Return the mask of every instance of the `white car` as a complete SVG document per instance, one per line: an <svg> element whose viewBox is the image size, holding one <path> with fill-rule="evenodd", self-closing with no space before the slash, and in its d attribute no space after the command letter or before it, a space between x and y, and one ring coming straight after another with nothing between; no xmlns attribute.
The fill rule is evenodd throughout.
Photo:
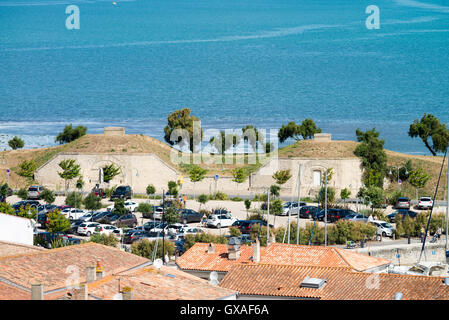
<svg viewBox="0 0 449 320"><path fill-rule="evenodd" d="M71 208L66 208L61 211L61 213L67 218L72 220L76 220L80 218L86 214L86 212L85 211L81 209Z"/></svg>
<svg viewBox="0 0 449 320"><path fill-rule="evenodd" d="M80 235L84 235L89 236L94 233L97 226L100 225L98 222L85 222L81 224L78 227L77 233Z"/></svg>
<svg viewBox="0 0 449 320"><path fill-rule="evenodd" d="M290 210L290 215L298 215L301 207L306 206L306 203L302 202L299 205L298 202L288 202L284 204L283 209L282 215L288 215Z"/></svg>
<svg viewBox="0 0 449 320"><path fill-rule="evenodd" d="M209 216L207 223L206 223L208 227L216 227L214 228L228 227L232 226L233 223L237 221L237 219L228 214L217 214Z"/></svg>
<svg viewBox="0 0 449 320"><path fill-rule="evenodd" d="M194 235L198 233L204 233L204 230L200 228L196 227L184 227L179 230L179 236L184 236L188 234L192 234Z"/></svg>
<svg viewBox="0 0 449 320"><path fill-rule="evenodd" d="M433 205L433 201L431 197L420 197L418 203L418 208L421 209L431 209Z"/></svg>
<svg viewBox="0 0 449 320"><path fill-rule="evenodd" d="M118 233L118 237L122 235L122 229L120 229L114 226L107 224L100 224L96 226L94 234L95 233L97 233L101 235L109 235L113 233Z"/></svg>
<svg viewBox="0 0 449 320"><path fill-rule="evenodd" d="M385 237L392 237L394 232L394 230L393 226L389 223L385 221L377 220L371 220L373 221L369 221L373 224L378 227L376 234Z"/></svg>
<svg viewBox="0 0 449 320"><path fill-rule="evenodd" d="M131 212L135 212L139 204L132 201L127 200L127 201L124 202L124 207ZM108 212L109 210L110 212L113 208L114 209L115 204L113 204L107 207Z"/></svg>
<svg viewBox="0 0 449 320"><path fill-rule="evenodd" d="M162 218L163 212L163 208L161 207L156 207L154 208L153 219L157 220L161 220Z"/></svg>
<svg viewBox="0 0 449 320"><path fill-rule="evenodd" d="M86 213L77 220L87 221L91 221L91 218L99 212L95 212L91 211Z"/></svg>

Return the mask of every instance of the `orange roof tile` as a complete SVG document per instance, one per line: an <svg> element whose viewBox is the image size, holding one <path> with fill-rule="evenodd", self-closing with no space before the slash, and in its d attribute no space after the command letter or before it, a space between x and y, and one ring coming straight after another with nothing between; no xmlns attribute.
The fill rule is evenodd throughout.
<svg viewBox="0 0 449 320"><path fill-rule="evenodd" d="M353 272L347 268L335 267L312 267L285 265L261 264L244 265L239 264L234 266L225 276L220 283L221 287L238 291L240 295L258 295L280 297L311 298L330 300L392 300L396 292L402 292L404 300L449 300L449 286L443 284L443 277L403 275L378 273ZM321 289L301 288L300 284L307 276L314 278L326 279L326 283Z"/></svg>
<svg viewBox="0 0 449 320"><path fill-rule="evenodd" d="M17 255L22 254L35 252L40 251L44 251L45 249L40 247L21 244L10 242L4 241L0 241L0 257Z"/></svg>
<svg viewBox="0 0 449 320"><path fill-rule="evenodd" d="M361 254L347 250L333 247L299 245L289 244L273 243L266 247L261 247L260 256L260 263L267 264L281 264L286 265L309 266L336 267L345 267L353 269L357 271L363 271L377 267L389 265L391 262L388 260ZM234 265L238 263L253 263L251 259L253 252L252 247L245 245L241 245L241 257L237 260L229 260L227 257L227 248L225 244L215 244L215 253L209 254L207 251L208 243L195 243L195 245L185 252L176 262L179 267L184 270L227 271Z"/></svg>

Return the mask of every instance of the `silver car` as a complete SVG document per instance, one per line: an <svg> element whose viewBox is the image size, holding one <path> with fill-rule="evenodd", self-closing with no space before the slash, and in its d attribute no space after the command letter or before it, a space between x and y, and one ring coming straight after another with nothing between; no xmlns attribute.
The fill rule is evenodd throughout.
<svg viewBox="0 0 449 320"><path fill-rule="evenodd" d="M393 226L389 223L384 221L376 220L374 220L370 222L376 226L377 226L377 230L376 234L385 237L392 237L393 235L394 230Z"/></svg>
<svg viewBox="0 0 449 320"><path fill-rule="evenodd" d="M306 203L302 202L299 205L298 202L286 202L283 207L283 211L282 215L288 215L290 211L290 215L298 215L300 211L301 207L306 206Z"/></svg>

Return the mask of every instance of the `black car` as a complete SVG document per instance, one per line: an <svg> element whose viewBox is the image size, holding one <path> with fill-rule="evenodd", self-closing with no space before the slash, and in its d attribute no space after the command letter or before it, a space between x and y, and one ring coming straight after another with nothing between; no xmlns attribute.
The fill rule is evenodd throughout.
<svg viewBox="0 0 449 320"><path fill-rule="evenodd" d="M33 208L37 209L40 204L39 201L35 200L22 200L12 205L12 207L15 211L16 213L19 212L21 207L25 207L28 205L31 207L29 208Z"/></svg>
<svg viewBox="0 0 449 320"><path fill-rule="evenodd" d="M45 229L48 222L48 218L46 213L41 213L37 215L37 217L36 222L40 224L40 228Z"/></svg>
<svg viewBox="0 0 449 320"><path fill-rule="evenodd" d="M268 224L264 221L258 220L243 220L239 226L239 229L242 234L249 234L252 227L256 224L261 224L261 225L266 227L267 225ZM270 224L270 228L273 228L273 225Z"/></svg>
<svg viewBox="0 0 449 320"><path fill-rule="evenodd" d="M309 218L309 219L313 218L313 217L319 209L318 207L312 206L303 206L305 207L301 207L300 212L299 214L300 218Z"/></svg>
<svg viewBox="0 0 449 320"><path fill-rule="evenodd" d="M108 214L103 215L95 221L95 220L93 221L105 224L110 224L116 220L117 220L119 216L117 214L110 212L106 213Z"/></svg>
<svg viewBox="0 0 449 320"><path fill-rule="evenodd" d="M0 202L5 203L6 201L6 196L0 195Z"/></svg>
<svg viewBox="0 0 449 320"><path fill-rule="evenodd" d="M337 220L341 218L340 215L341 214L340 211L341 209L328 208L327 210L328 222L332 220L333 219ZM318 219L320 221L324 221L325 215L325 209L321 209L319 212L318 210L314 217L314 219Z"/></svg>
<svg viewBox="0 0 449 320"><path fill-rule="evenodd" d="M38 213L48 213L58 209L58 206L51 204L43 204L45 205L40 205L37 207Z"/></svg>
<svg viewBox="0 0 449 320"><path fill-rule="evenodd" d="M179 213L180 213L180 217L179 221L183 224L185 224L195 222L201 222L203 215L203 214L191 209L181 209Z"/></svg>
<svg viewBox="0 0 449 320"><path fill-rule="evenodd" d="M132 197L132 190L130 186L120 186L116 188L111 196L110 200L119 199L131 199Z"/></svg>
<svg viewBox="0 0 449 320"><path fill-rule="evenodd" d="M65 236L65 234L61 232L56 233L44 232L38 232L34 237L36 243L42 246L47 248L51 248L51 242L56 240L64 236Z"/></svg>
<svg viewBox="0 0 449 320"><path fill-rule="evenodd" d="M131 244L136 241L140 240L141 237L147 235L148 233L147 231L143 230L136 230L133 229L129 230L124 234L123 243L127 244Z"/></svg>
<svg viewBox="0 0 449 320"><path fill-rule="evenodd" d="M115 226L117 227L122 226L127 226L132 228L136 226L137 226L137 219L135 215L133 214L127 214L122 216L115 218L117 219L110 219L110 223Z"/></svg>
<svg viewBox="0 0 449 320"><path fill-rule="evenodd" d="M78 220L74 220L73 222L72 220L71 228L66 232L72 234L77 234L77 232L79 225L85 222L86 221Z"/></svg>
<svg viewBox="0 0 449 320"><path fill-rule="evenodd" d="M399 213L402 217L402 221L404 220L406 216L408 216L412 218L414 218L417 216L417 212L405 209L399 209L388 215L387 216L387 217L391 223L394 223L396 219L396 217Z"/></svg>
<svg viewBox="0 0 449 320"><path fill-rule="evenodd" d="M103 211L98 213L93 216L92 217L92 222L99 222L99 220L100 220L107 215L111 213L107 211Z"/></svg>

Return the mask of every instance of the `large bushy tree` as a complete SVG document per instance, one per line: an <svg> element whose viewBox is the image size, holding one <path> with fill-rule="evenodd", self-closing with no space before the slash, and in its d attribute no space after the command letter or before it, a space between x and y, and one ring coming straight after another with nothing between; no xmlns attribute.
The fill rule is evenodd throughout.
<svg viewBox="0 0 449 320"><path fill-rule="evenodd" d="M315 133L322 133L321 128L318 128L312 119L308 118L302 121L301 125L299 125L294 122L290 122L286 125L282 125L279 131L278 136L281 143L288 139L288 138L292 138L299 141L301 136L304 140L313 138Z"/></svg>
<svg viewBox="0 0 449 320"><path fill-rule="evenodd" d="M63 132L59 133L56 138L54 142L58 142L61 144L70 142L75 140L85 135L87 131L87 127L82 126L78 126L74 128L73 129L72 124L65 126Z"/></svg>
<svg viewBox="0 0 449 320"><path fill-rule="evenodd" d="M51 233L64 232L71 228L71 224L70 222L60 211L56 210L55 211L49 212L48 215L48 219L47 230Z"/></svg>
<svg viewBox="0 0 449 320"><path fill-rule="evenodd" d="M21 176L29 178L32 178L34 174L34 173L38 166L34 160L24 160L19 166L19 170L18 174Z"/></svg>
<svg viewBox="0 0 449 320"><path fill-rule="evenodd" d="M418 168L410 172L410 175L408 180L411 185L416 188L416 195L418 199L418 190L425 187L425 186L430 179L431 177L422 167L418 167Z"/></svg>
<svg viewBox="0 0 449 320"><path fill-rule="evenodd" d="M108 183L109 182L116 176L119 174L120 174L121 170L120 167L115 166L113 163L112 164L106 165L103 169L103 180Z"/></svg>
<svg viewBox="0 0 449 320"><path fill-rule="evenodd" d="M427 149L431 152L433 156L437 156L437 152L445 152L449 144L449 130L447 129L445 124L440 122L440 120L431 114L424 114L424 115L419 122L417 118L412 124L411 123L408 134L411 138L420 137ZM432 146L429 140L430 138L432 141Z"/></svg>
<svg viewBox="0 0 449 320"><path fill-rule="evenodd" d="M79 164L76 163L76 160L72 159L64 159L66 160L62 160L59 164L59 167L63 170L62 172L58 172L58 175L65 181L65 185L66 191L68 188L68 181L80 176L80 172L81 168Z"/></svg>
<svg viewBox="0 0 449 320"><path fill-rule="evenodd" d="M164 130L165 135L164 136L165 141L171 145L178 145L181 147L188 146L190 151L194 152L197 146L194 146L194 141L201 141L203 133L202 129L198 130L198 132L194 132L193 127L193 121L199 121L199 119L191 114L191 110L188 108L183 108L185 109L175 111L169 115L167 120L168 122ZM184 137L181 135L176 138L176 140L172 141L171 136L174 130L177 129L186 130L189 136L187 142L187 137ZM196 135L194 138L194 134Z"/></svg>
<svg viewBox="0 0 449 320"><path fill-rule="evenodd" d="M356 131L357 141L361 143L355 148L354 154L360 158L362 162L362 166L365 170L364 171L364 175L365 185L367 178L367 174L372 173L370 174L380 175L376 182L377 187L383 187L383 178L385 177L386 171L387 156L384 150L384 145L385 141L379 138L379 133L373 128L372 130L368 130L364 132L358 129Z"/></svg>
<svg viewBox="0 0 449 320"><path fill-rule="evenodd" d="M85 197L83 201L84 207L88 210L98 210L102 208L101 199L101 198L96 196L94 193L90 193Z"/></svg>
<svg viewBox="0 0 449 320"><path fill-rule="evenodd" d="M24 147L24 141L18 137L16 136L15 136L10 140L8 141L8 145L14 150L19 149Z"/></svg>

